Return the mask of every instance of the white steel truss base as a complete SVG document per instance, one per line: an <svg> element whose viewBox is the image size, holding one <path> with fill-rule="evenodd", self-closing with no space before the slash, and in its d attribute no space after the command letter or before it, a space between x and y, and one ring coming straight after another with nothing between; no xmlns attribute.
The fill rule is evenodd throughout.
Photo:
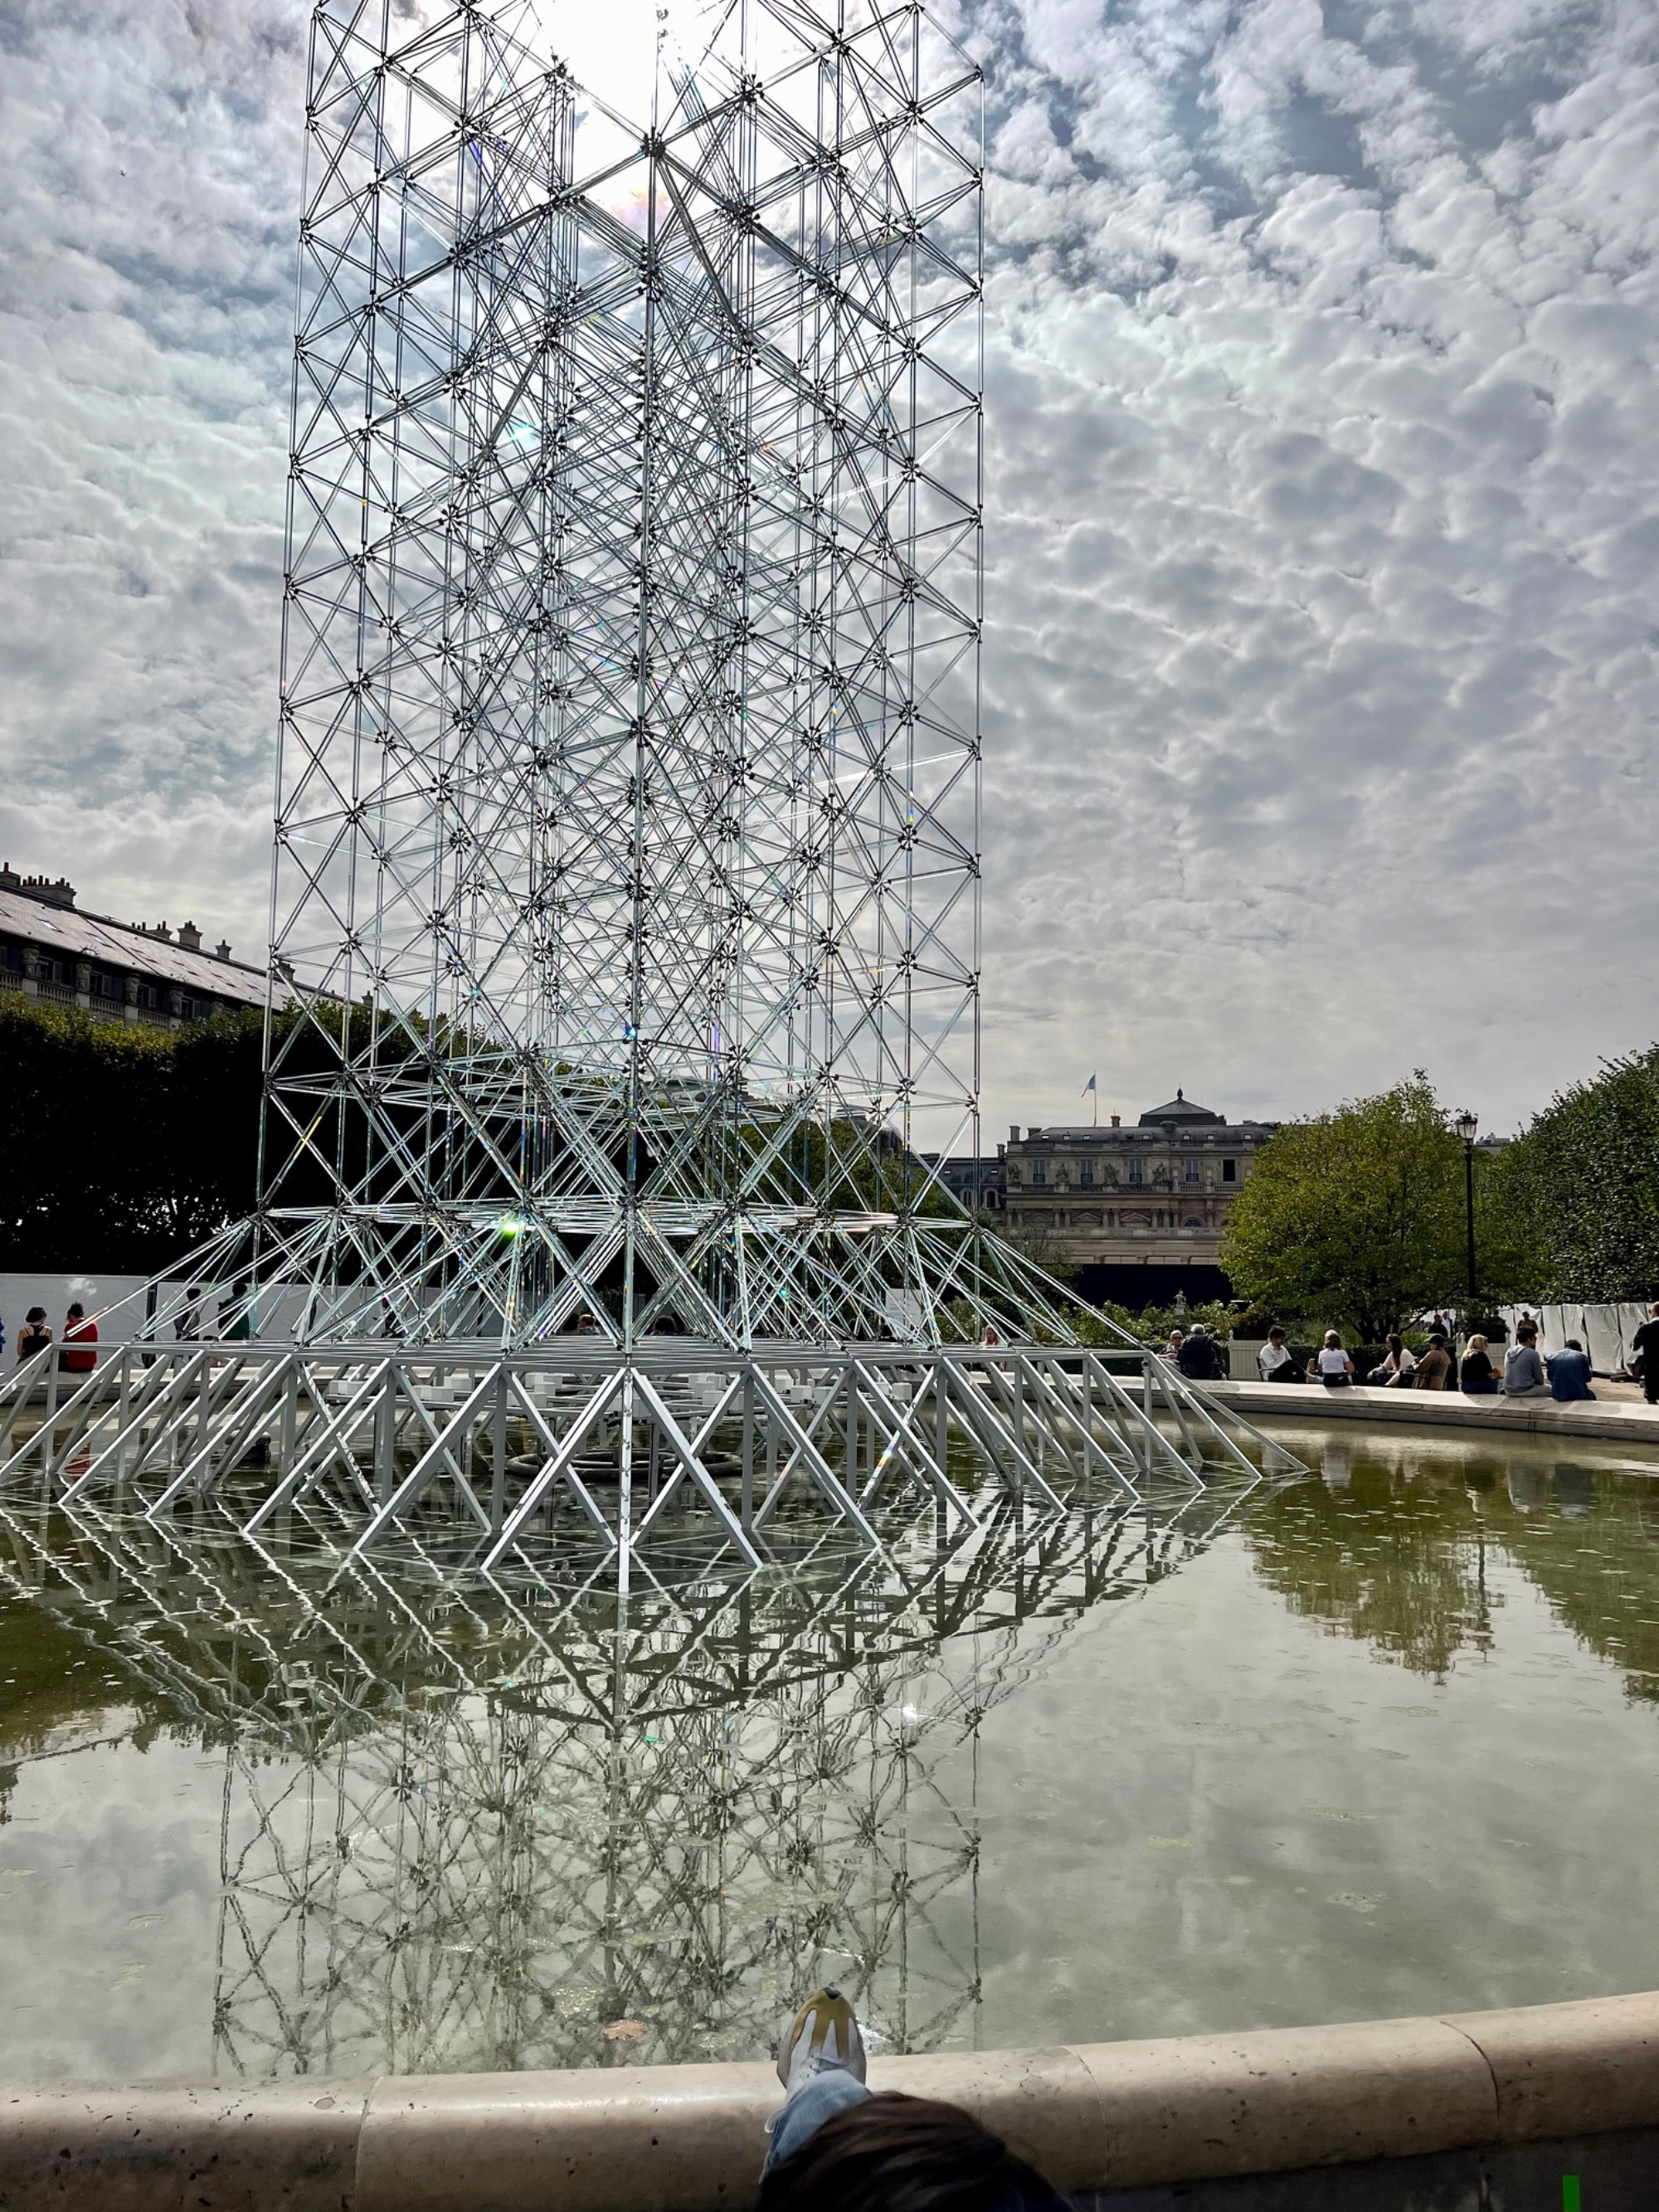
<svg viewBox="0 0 1659 2212"><path fill-rule="evenodd" d="M91 1374L64 1374L49 1351L22 1364L0 1390L0 1493L134 1510L153 1522L211 1499L250 1541L281 1516L303 1508L343 1556L410 1548L458 1575L519 1562L555 1580L605 1564L625 1594L637 1559L658 1547L707 1556L729 1550L749 1566L787 1565L829 1528L877 1556L922 1510L936 1506L956 1533L975 1529L988 1482L1049 1513L1170 1476L1197 1487L1218 1468L1249 1477L1298 1462L1143 1348L764 1345L738 1352L691 1340L650 1338L625 1351L580 1335L529 1351L483 1344L135 1342L109 1348Z"/></svg>

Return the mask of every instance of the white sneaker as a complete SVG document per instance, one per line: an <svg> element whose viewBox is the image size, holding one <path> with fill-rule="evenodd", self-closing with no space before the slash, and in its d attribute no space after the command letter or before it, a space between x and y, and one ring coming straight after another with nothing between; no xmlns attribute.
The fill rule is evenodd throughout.
<svg viewBox="0 0 1659 2212"><path fill-rule="evenodd" d="M866 2074L866 2055L856 2018L849 2003L837 1990L825 1988L811 1996L781 2034L776 2070L787 2093L791 2094L813 2075L828 2070L845 2070L862 2084Z"/></svg>

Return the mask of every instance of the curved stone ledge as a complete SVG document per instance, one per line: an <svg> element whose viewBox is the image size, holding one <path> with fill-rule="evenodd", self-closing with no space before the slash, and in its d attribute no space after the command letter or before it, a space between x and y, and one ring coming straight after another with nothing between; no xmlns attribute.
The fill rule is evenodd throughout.
<svg viewBox="0 0 1659 2212"><path fill-rule="evenodd" d="M1550 1399L1511 1399L1358 1386L1333 1390L1320 1385L1285 1385L1221 1381L1199 1385L1206 1397L1255 1423L1268 1417L1330 1423L1358 1422L1434 1428L1466 1436L1471 1431L1499 1431L1616 1441L1633 1448L1659 1448L1659 1409L1640 1402L1606 1399L1559 1403Z"/></svg>
<svg viewBox="0 0 1659 2212"><path fill-rule="evenodd" d="M119 2090L47 2084L0 2090L0 2212L83 2206L93 2212L742 2212L754 2203L766 2120L781 2099L771 2067L752 2063L287 2082L251 2090L153 2083ZM948 2099L969 2108L1068 2191L1099 2191L1287 2172L1659 2126L1659 1992L1492 2013L1146 2041L872 2060L871 2085Z"/></svg>

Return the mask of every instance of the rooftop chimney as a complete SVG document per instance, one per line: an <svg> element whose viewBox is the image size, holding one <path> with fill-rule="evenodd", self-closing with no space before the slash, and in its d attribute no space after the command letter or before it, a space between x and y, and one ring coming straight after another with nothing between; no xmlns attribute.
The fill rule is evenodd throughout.
<svg viewBox="0 0 1659 2212"><path fill-rule="evenodd" d="M222 939L216 949L216 957L221 960L228 962L231 956L231 947L228 942Z"/></svg>
<svg viewBox="0 0 1659 2212"><path fill-rule="evenodd" d="M1121 1115L1114 1112L1110 1116L1110 1126L1114 1128L1121 1127Z"/></svg>
<svg viewBox="0 0 1659 2212"><path fill-rule="evenodd" d="M75 887L64 877L53 881L43 876L21 877L5 862L0 865L0 890L21 893L52 905L66 908L74 907L76 894Z"/></svg>
<svg viewBox="0 0 1659 2212"><path fill-rule="evenodd" d="M1020 1140L1020 1125L1011 1125L1010 1133L1010 1141L1017 1145Z"/></svg>
<svg viewBox="0 0 1659 2212"><path fill-rule="evenodd" d="M199 951L201 945L201 933L192 921L180 926L178 933L178 942L181 948L195 952Z"/></svg>

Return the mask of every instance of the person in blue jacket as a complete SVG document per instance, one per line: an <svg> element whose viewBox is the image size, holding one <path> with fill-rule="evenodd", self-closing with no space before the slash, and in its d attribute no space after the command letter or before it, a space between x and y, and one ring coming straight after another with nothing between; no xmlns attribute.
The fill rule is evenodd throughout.
<svg viewBox="0 0 1659 2212"><path fill-rule="evenodd" d="M1547 1362L1553 1398L1560 1402L1594 1399L1595 1395L1589 1386L1590 1362L1577 1340L1568 1340L1565 1349L1549 1355Z"/></svg>

